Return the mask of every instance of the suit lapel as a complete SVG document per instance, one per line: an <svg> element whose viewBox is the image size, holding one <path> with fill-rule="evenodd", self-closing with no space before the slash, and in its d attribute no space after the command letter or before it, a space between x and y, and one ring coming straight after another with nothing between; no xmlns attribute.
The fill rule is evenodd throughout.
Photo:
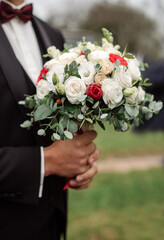
<svg viewBox="0 0 164 240"><path fill-rule="evenodd" d="M21 100L22 100L23 93L24 94L28 94L28 89L24 73L20 64L16 58L11 46L3 30L1 24L0 27L0 65L3 72L10 88L17 102Z"/></svg>

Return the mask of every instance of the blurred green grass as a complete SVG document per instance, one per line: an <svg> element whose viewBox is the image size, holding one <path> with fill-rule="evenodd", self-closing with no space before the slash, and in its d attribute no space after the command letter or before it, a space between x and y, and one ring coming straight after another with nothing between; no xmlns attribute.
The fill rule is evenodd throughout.
<svg viewBox="0 0 164 240"><path fill-rule="evenodd" d="M164 234L164 172L163 168L158 168L143 172L131 172L127 174L101 174L103 173L97 175L91 187L87 190L79 191L70 190L69 199L69 217L68 240L145 240L164 240Z"/></svg>
<svg viewBox="0 0 164 240"><path fill-rule="evenodd" d="M96 132L97 130L98 135L95 141L97 145L101 150L101 158L105 158L109 156L132 156L143 155L160 154L164 153L164 132L149 132L137 134L133 132L130 130L126 132L122 133L123 132L116 132L112 127L107 124L105 125L106 129L105 131L98 126L95 127Z"/></svg>

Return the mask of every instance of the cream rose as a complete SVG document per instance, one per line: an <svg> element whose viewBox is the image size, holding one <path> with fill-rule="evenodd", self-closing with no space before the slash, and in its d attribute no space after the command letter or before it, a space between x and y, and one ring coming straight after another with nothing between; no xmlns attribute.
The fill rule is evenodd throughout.
<svg viewBox="0 0 164 240"><path fill-rule="evenodd" d="M100 61L101 68L101 72L106 75L110 74L110 72L111 74L114 68L113 63L108 60L105 59Z"/></svg>
<svg viewBox="0 0 164 240"><path fill-rule="evenodd" d="M132 87L132 78L130 72L123 67L120 67L120 69L115 71L114 76L113 75L114 80L116 80L122 88L125 88Z"/></svg>
<svg viewBox="0 0 164 240"><path fill-rule="evenodd" d="M65 85L65 90L66 96L69 102L73 104L78 104L78 97L82 96L83 95L86 93L86 86L84 82L84 81L79 78L73 76L71 77L70 77L66 80Z"/></svg>
<svg viewBox="0 0 164 240"><path fill-rule="evenodd" d="M116 107L118 103L122 100L123 96L122 88L115 80L107 78L107 79L104 80L102 84L103 98L104 102L107 104L110 109L112 109Z"/></svg>
<svg viewBox="0 0 164 240"><path fill-rule="evenodd" d="M98 50L91 52L88 56L88 60L94 63L95 64L97 64L101 62L99 61L106 59L106 60L110 58L109 57L108 53L106 53L106 52L102 50L103 51L99 50Z"/></svg>
<svg viewBox="0 0 164 240"><path fill-rule="evenodd" d="M133 81L137 81L141 79L141 73L139 67L139 63L137 59L129 59L128 62L128 69L132 77Z"/></svg>
<svg viewBox="0 0 164 240"><path fill-rule="evenodd" d="M102 85L102 82L106 79L106 75L101 72L99 72L95 75L94 80L97 84Z"/></svg>
<svg viewBox="0 0 164 240"><path fill-rule="evenodd" d="M37 97L40 99L42 99L51 91L55 93L56 95L56 90L54 85L45 80L40 80L37 85L36 88L37 93Z"/></svg>
<svg viewBox="0 0 164 240"><path fill-rule="evenodd" d="M89 62L88 62L81 64L79 67L78 71L80 75L82 80L83 80L86 85L88 85L94 82L93 81L93 80L95 73L96 75L96 71L93 63Z"/></svg>

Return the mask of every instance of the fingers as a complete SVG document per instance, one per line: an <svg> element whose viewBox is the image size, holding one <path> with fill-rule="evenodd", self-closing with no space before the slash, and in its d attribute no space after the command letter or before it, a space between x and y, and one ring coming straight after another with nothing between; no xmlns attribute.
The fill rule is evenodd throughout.
<svg viewBox="0 0 164 240"><path fill-rule="evenodd" d="M97 172L98 170L97 171L97 167L96 163L93 163L93 164L86 172L82 174L77 176L76 179L69 180L71 181L69 183L71 188L79 189L83 189L89 187L90 184L93 178Z"/></svg>
<svg viewBox="0 0 164 240"><path fill-rule="evenodd" d="M86 147L86 153L88 156L93 155L96 150L96 144L92 142L93 143L91 143L87 146Z"/></svg>
<svg viewBox="0 0 164 240"><path fill-rule="evenodd" d="M96 148L95 152L92 154L90 156L88 160L88 164L91 165L100 157L100 149Z"/></svg>
<svg viewBox="0 0 164 240"><path fill-rule="evenodd" d="M92 130L91 131L87 131L83 133L80 135L78 135L74 137L76 141L78 146L80 146L85 145L85 146L89 144L95 139L97 135L96 131Z"/></svg>

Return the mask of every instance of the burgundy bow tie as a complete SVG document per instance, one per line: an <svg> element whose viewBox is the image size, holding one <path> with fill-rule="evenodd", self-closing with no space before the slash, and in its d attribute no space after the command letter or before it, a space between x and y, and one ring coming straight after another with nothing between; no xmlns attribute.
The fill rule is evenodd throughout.
<svg viewBox="0 0 164 240"><path fill-rule="evenodd" d="M1 3L0 1L0 23L5 23L12 19L13 18L17 16L18 17L25 23L31 19L32 17L32 4L29 4L25 6L21 9L14 9L8 4L2 1Z"/></svg>

